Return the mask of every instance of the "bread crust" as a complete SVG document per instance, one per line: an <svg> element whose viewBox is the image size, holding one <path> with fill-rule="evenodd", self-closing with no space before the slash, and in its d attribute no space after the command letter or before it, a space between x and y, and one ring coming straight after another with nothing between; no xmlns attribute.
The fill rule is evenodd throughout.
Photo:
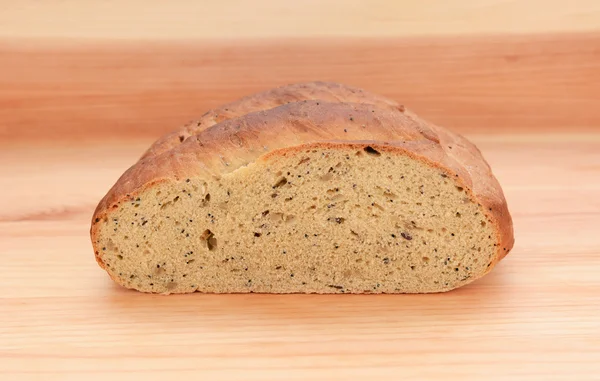
<svg viewBox="0 0 600 381"><path fill-rule="evenodd" d="M249 113L269 109L289 103L307 100L319 100L327 102L344 102L372 104L379 107L403 109L403 106L392 100L366 91L362 89L331 82L316 81L314 82L291 84L272 89L245 97L207 112L197 120L188 123L179 129L159 138L143 155L140 159L145 159L159 155L176 147L188 138L197 134L203 130L223 121L239 117Z"/></svg>
<svg viewBox="0 0 600 381"><path fill-rule="evenodd" d="M158 183L168 181L178 181L193 177L210 178L226 175L254 162L308 147L361 147L372 146L410 156L440 170L444 175L451 177L471 195L472 199L481 205L489 220L496 228L496 257L488 271L512 249L514 242L512 221L503 192L490 167L476 147L463 137L419 119L416 115L392 102L384 102L380 106L342 102L332 103L319 100L310 100L290 103L267 110L247 114L237 118L227 120L201 131L170 150L141 160L126 171L100 202L92 218L91 236L98 263L104 267L97 245L97 236L100 225L121 203L135 199L136 195Z"/></svg>

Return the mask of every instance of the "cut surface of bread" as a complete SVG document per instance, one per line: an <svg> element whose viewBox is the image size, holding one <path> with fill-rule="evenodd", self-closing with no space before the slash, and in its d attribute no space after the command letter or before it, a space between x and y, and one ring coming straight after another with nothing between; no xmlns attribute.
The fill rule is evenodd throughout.
<svg viewBox="0 0 600 381"><path fill-rule="evenodd" d="M455 288L484 273L496 260L496 233L485 212L448 173L414 159L390 146L374 144L316 144L295 147L293 151L275 152L269 157L217 180L194 177L151 187L113 213L106 226L109 230L99 242L108 272L127 287L154 292L186 292L200 290L208 292L382 292L430 292Z"/></svg>
<svg viewBox="0 0 600 381"><path fill-rule="evenodd" d="M316 100L291 103L227 120L201 131L167 151L140 161L129 169L101 201L93 217L91 233L97 261L118 284L144 292L165 293L209 292L328 293L419 293L449 291L483 277L511 250L514 241L511 220L502 191L478 150L464 138L427 123L401 108Z"/></svg>

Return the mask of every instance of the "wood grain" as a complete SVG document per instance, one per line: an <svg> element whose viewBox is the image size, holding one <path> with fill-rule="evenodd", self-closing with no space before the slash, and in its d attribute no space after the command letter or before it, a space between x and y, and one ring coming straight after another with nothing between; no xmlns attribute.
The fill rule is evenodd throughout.
<svg viewBox="0 0 600 381"><path fill-rule="evenodd" d="M257 91L293 82L317 80L331 80L357 86L397 99L427 119L460 132L597 131L600 124L600 85L600 34L571 35L419 38L409 39L310 40L235 42L174 42L168 43L55 41L9 42L0 43L0 141L9 142L55 139L75 141L104 139L155 138L197 117L211 108Z"/></svg>
<svg viewBox="0 0 600 381"><path fill-rule="evenodd" d="M129 164L142 152L148 142L89 145L41 146L0 150L0 259L0 380L104 380L108 378L156 380L194 378L216 380L365 380L426 380L596 380L600 370L600 182L600 134L490 135L469 135L480 147L504 187L515 222L516 244L514 251L491 274L476 283L447 294L362 296L194 295L162 297L127 291L114 285L94 261L88 234L90 217L97 201Z"/></svg>
<svg viewBox="0 0 600 381"><path fill-rule="evenodd" d="M169 1L125 0L88 0L84 2L76 0L0 0L0 35L12 38L61 38L161 40L202 39L254 39L324 37L376 37L503 34L522 34L556 32L587 32L600 30L600 3L595 0L571 0L567 2L552 0L455 0L451 1L427 0L306 0L302 1L278 0L233 0L207 1L183 0Z"/></svg>
<svg viewBox="0 0 600 381"><path fill-rule="evenodd" d="M583 381L600 380L600 23L600 2L594 0L548 1L477 0L437 1L403 0L212 1L72 0L0 1L0 380L297 380L490 380ZM490 275L468 286L443 295L177 295L166 297L141 294L117 287L95 263L89 236L90 217L99 199L154 139L215 106L276 85L316 79L344 82L395 98L425 118L465 134L479 146L503 186L515 222L516 248Z"/></svg>

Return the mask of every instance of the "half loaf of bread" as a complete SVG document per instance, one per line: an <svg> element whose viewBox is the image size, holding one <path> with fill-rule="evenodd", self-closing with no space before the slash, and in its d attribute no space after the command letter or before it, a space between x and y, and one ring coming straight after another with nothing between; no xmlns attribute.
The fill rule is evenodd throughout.
<svg viewBox="0 0 600 381"><path fill-rule="evenodd" d="M512 223L503 192L479 150L465 138L425 122L393 101L337 84L311 83L284 87L258 94L205 114L201 120L157 141L138 162L126 171L99 204L92 219L91 236L97 261L119 285L145 292L164 293L212 292L217 293L259 292L264 293L423 293L449 291L484 276L511 250L514 241Z"/></svg>

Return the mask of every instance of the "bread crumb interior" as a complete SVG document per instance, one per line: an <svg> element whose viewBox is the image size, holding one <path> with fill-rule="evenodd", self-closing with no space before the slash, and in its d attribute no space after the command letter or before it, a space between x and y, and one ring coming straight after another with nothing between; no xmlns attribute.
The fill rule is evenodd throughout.
<svg viewBox="0 0 600 381"><path fill-rule="evenodd" d="M496 253L494 228L481 208L450 174L415 159L373 145L360 148L315 148L286 152L284 156L274 155L216 179L193 178L158 184L123 202L100 223L98 242L99 255L109 273L123 286L147 292L166 293L210 292L227 293L257 292L266 293L420 293L445 291L464 285L486 273Z"/></svg>

